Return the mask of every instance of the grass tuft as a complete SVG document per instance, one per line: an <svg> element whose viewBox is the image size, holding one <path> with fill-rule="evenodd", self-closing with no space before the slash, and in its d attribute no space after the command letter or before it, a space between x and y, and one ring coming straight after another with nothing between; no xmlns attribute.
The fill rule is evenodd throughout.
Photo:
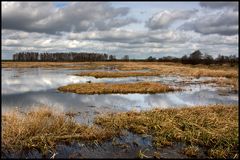
<svg viewBox="0 0 240 160"><path fill-rule="evenodd" d="M183 154L184 154L190 157L196 157L197 156L199 152L199 148L195 146L189 146L183 149Z"/></svg>

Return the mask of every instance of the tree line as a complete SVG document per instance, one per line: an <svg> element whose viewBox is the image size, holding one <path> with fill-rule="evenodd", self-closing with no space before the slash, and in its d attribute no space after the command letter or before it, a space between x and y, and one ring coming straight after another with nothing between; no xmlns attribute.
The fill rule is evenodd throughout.
<svg viewBox="0 0 240 160"><path fill-rule="evenodd" d="M13 55L13 60L16 61L104 61L108 60L108 56L107 54L89 53L47 53L29 52L21 52ZM114 59L114 56L110 55L109 58L110 59Z"/></svg>
<svg viewBox="0 0 240 160"><path fill-rule="evenodd" d="M192 65L199 64L204 64L208 65L213 64L222 64L227 63L233 65L238 64L238 60L239 58L234 55L227 56L219 55L214 59L211 55L205 54L203 54L200 50L196 50L188 56L189 55L185 55L180 58L170 56L164 57L157 59L151 56L146 59L146 61L151 61L168 62L179 62L185 64L194 64Z"/></svg>
<svg viewBox="0 0 240 160"><path fill-rule="evenodd" d="M208 65L213 64L221 64L228 63L232 65L238 64L238 57L235 55L226 56L220 55L214 59L211 55L205 54L203 54L200 50L196 50L188 56L189 55L185 55L180 58L170 56L159 58L158 59L154 57L150 56L148 58L139 60L134 59L130 59L128 55L124 55L122 58L118 59L113 55L104 54L96 53L76 53L72 52L68 53L49 53L27 52L23 52L17 53L13 55L13 60L16 61L143 61L152 62L156 61L161 62L177 62L185 64L204 64Z"/></svg>

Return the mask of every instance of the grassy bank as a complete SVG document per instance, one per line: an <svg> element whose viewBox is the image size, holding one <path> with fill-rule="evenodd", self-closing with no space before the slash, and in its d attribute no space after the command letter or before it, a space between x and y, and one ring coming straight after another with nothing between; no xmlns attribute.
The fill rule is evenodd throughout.
<svg viewBox="0 0 240 160"><path fill-rule="evenodd" d="M63 113L57 112L49 107L42 106L44 107L38 107L26 113L23 113L18 111L14 111L6 113L2 117L2 149L13 151L21 150L25 150L34 148L39 150L43 153L45 153L49 150L54 150L57 142L70 142L74 140L85 140L92 141L96 140L101 141L112 137L117 135L116 131L97 127L96 125L92 126L89 126L76 123L73 118Z"/></svg>
<svg viewBox="0 0 240 160"><path fill-rule="evenodd" d="M102 94L117 93L121 93L125 94L130 93L160 93L172 91L176 90L180 90L179 89L175 89L170 87L169 86L154 82L138 82L136 83L125 83L121 84L101 83L88 83L72 84L58 88L59 91L67 92L71 92L79 94Z"/></svg>
<svg viewBox="0 0 240 160"><path fill-rule="evenodd" d="M128 112L124 113L110 114L96 118L95 123L108 128L111 128L116 131L126 129L132 132L140 134L147 134L153 136L153 142L156 147L162 147L171 144L176 141L185 142L188 146L183 151L186 155L193 156L198 154L198 147L203 147L207 149L208 156L214 158L234 158L238 157L238 149L239 145L238 136L239 136L238 129L238 106L233 106L215 105L213 106L188 108L174 109L158 109L142 112Z"/></svg>
<svg viewBox="0 0 240 160"><path fill-rule="evenodd" d="M174 142L182 142L187 144L187 148L183 148L183 153L191 157L197 155L201 146L201 148L205 148L207 153L210 158L237 158L239 143L238 138L239 134L238 129L238 105L212 105L208 106L202 106L189 108L161 109L153 109L148 111L136 112L113 113L109 114L101 115L94 120L94 124L90 126L83 125L75 122L73 118L68 113L56 112L56 108L55 110L45 106L32 109L25 113L17 111L8 112L2 115L2 150L18 151L30 149L39 149L42 153L46 153L46 151L53 150L58 142L72 142L77 140L82 141L92 141L96 140L100 142L120 135L122 131L126 129L134 133L152 135L153 139L153 143L155 147L163 147L170 145Z"/></svg>

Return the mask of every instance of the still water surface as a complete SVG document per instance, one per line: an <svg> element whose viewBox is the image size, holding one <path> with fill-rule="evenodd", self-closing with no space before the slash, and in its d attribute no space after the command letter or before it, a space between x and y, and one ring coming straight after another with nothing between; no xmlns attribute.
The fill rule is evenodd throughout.
<svg viewBox="0 0 240 160"><path fill-rule="evenodd" d="M208 85L198 84L203 80L212 79L209 77L205 77L198 79L191 77L167 76L140 77L108 78L81 77L71 75L74 73L84 72L84 70L53 69L31 68L16 69L4 68L2 71L2 110L4 111L10 108L14 107L27 108L25 107L41 104L45 104L58 107L65 111L84 111L89 112L93 111L97 112L114 110L123 111L135 109L136 110L143 110L155 107L168 108L166 107L189 106L202 105L220 103L231 103L238 104L238 95L230 93L226 95L222 95L218 93L219 88ZM75 83L86 83L87 81L96 82L119 83L142 81L152 81L164 83L173 86L181 86L186 91L178 92L173 92L157 94L111 94L89 95L81 95L73 93L62 93L57 91L57 88L64 85ZM226 90L228 88L221 88ZM184 85L180 85L184 83Z"/></svg>

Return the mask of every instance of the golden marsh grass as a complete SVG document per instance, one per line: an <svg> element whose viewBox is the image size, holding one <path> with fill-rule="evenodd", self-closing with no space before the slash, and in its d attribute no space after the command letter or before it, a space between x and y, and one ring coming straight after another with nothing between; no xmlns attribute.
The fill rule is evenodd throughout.
<svg viewBox="0 0 240 160"><path fill-rule="evenodd" d="M161 74L158 72L104 72L100 71L102 72L82 72L78 74L76 74L74 75L81 76L92 76L98 78L106 78L106 77L110 78L125 77L129 77L144 76L156 76Z"/></svg>
<svg viewBox="0 0 240 160"><path fill-rule="evenodd" d="M199 77L203 76L218 77L237 78L238 76L238 67L233 67L222 65L224 66L214 65L193 65L177 63L165 62L1 62L2 66L2 68L33 68L37 67L48 68L55 68L78 69L98 69L107 67L111 67L117 69L125 71L131 71L136 70L149 69L151 73L149 74L157 75L161 74L162 75L173 75L192 76Z"/></svg>
<svg viewBox="0 0 240 160"><path fill-rule="evenodd" d="M83 125L75 122L73 118L65 115L64 113L57 112L49 107L43 106L41 107L37 107L33 109L26 113L24 113L17 111L13 111L6 113L2 116L2 146L4 149L13 151L22 150L32 149L34 148L39 150L43 153L45 153L49 150L53 150L58 142L70 142L74 140L86 140L91 141L95 140L100 141L110 138L118 133L116 131L97 127L96 125L92 126Z"/></svg>
<svg viewBox="0 0 240 160"><path fill-rule="evenodd" d="M101 83L88 83L72 84L58 88L59 91L67 92L71 92L79 94L100 94L117 93L121 93L125 94L130 93L160 93L173 91L177 90L181 90L180 89L176 89L169 87L169 86L154 82L138 82L136 83L125 83L121 84Z"/></svg>
<svg viewBox="0 0 240 160"><path fill-rule="evenodd" d="M238 91L238 78L216 78L218 79L207 80L202 83L214 83L221 87L225 87L230 86L231 88L232 89L236 91Z"/></svg>
<svg viewBox="0 0 240 160"><path fill-rule="evenodd" d="M183 154L187 155L189 157L196 157L197 156L199 152L199 148L195 146L190 146L192 145L189 146L185 148L184 148L182 152L183 152Z"/></svg>
<svg viewBox="0 0 240 160"><path fill-rule="evenodd" d="M193 156L199 151L195 148L190 146L198 146L205 147L208 151L208 156L214 158L225 158L230 157L232 158L238 156L238 151L239 143L238 138L239 134L238 129L238 105L213 105L211 106L202 106L189 108L171 109L155 109L148 111L111 114L106 115L96 118L95 123L108 128L112 128L114 130L119 130L126 129L132 132L140 134L148 134L153 136L153 142L156 147L162 147L167 145L171 145L174 141L178 141L186 143L189 147L185 150L185 154Z"/></svg>
<svg viewBox="0 0 240 160"><path fill-rule="evenodd" d="M121 135L126 130L139 134L150 135L153 137L153 143L155 147L163 147L177 141L187 143L187 147L183 149L183 153L191 157L195 156L200 152L198 147L203 147L207 149L207 153L210 158L237 158L239 143L238 138L239 134L238 129L238 105L210 105L208 106L201 106L189 108L157 109L153 109L148 111L134 112L134 111L119 113L109 113L96 117L93 125L89 126L80 124L75 122L72 116L66 116L67 113L60 112L45 106L37 107L26 112L13 111L3 114L2 119L2 148L6 150L16 151L19 150L36 149L40 150L43 154L50 150L53 150L58 142L72 142L77 140L86 141L96 141L100 142Z"/></svg>

